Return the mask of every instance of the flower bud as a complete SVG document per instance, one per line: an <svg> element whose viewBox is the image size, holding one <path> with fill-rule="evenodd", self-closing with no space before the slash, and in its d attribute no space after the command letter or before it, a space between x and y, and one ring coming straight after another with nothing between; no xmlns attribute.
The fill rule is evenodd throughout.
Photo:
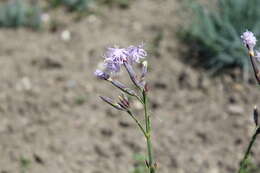
<svg viewBox="0 0 260 173"><path fill-rule="evenodd" d="M101 96L100 97L102 100L110 105L115 108L122 111L126 111L126 109L122 107L118 104L114 103L112 99L107 97Z"/></svg>
<svg viewBox="0 0 260 173"><path fill-rule="evenodd" d="M98 69L94 72L95 76L96 76L100 79L104 80L108 80L110 77L110 75L109 74Z"/></svg>
<svg viewBox="0 0 260 173"><path fill-rule="evenodd" d="M147 61L143 61L142 64L142 70L141 79L145 77L147 73Z"/></svg>
<svg viewBox="0 0 260 173"><path fill-rule="evenodd" d="M118 88L122 91L132 96L136 96L136 95L135 91L130 89L131 88L126 87L125 85L120 82L115 80L111 80L111 82L114 86Z"/></svg>
<svg viewBox="0 0 260 173"><path fill-rule="evenodd" d="M122 98L128 102L129 102L129 100L127 96L123 93L121 95Z"/></svg>
<svg viewBox="0 0 260 173"><path fill-rule="evenodd" d="M144 91L147 92L150 90L150 87L146 82L144 86Z"/></svg>
<svg viewBox="0 0 260 173"><path fill-rule="evenodd" d="M258 111L256 106L255 105L253 114L255 125L258 126Z"/></svg>
<svg viewBox="0 0 260 173"><path fill-rule="evenodd" d="M126 109L128 109L130 105L127 97L123 94L120 96L119 95L119 100L118 104L122 107Z"/></svg>
<svg viewBox="0 0 260 173"><path fill-rule="evenodd" d="M130 77L130 78L134 84L138 87L139 87L137 79L137 76L133 68L129 63L125 62L124 61L124 65Z"/></svg>

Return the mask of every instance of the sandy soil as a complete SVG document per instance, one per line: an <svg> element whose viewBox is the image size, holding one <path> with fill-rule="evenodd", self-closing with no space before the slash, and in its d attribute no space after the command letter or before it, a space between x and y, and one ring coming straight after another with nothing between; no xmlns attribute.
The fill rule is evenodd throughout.
<svg viewBox="0 0 260 173"><path fill-rule="evenodd" d="M236 79L236 75L229 75L212 79L208 77L207 72L193 68L184 64L181 59L180 52L183 48L178 42L174 33L181 22L177 14L179 8L177 0L143 0L132 2L130 8L125 10L114 8L101 7L101 15L91 15L77 22L70 23L64 27L73 34L71 40L66 42L60 39L61 31L51 33L46 31L36 32L24 29L0 31L0 142L0 173L7 173L28 172L35 173L101 173L105 172L114 173L130 172L135 164L133 157L136 153L143 154L145 150L145 141L133 122L126 114L113 110L108 106L103 104L97 96L102 95L117 97L118 92L104 82L95 79L93 72L96 68L106 47L113 45L127 46L133 44L145 43L150 52L149 61L150 68L148 80L151 87L150 98L153 118L155 155L159 166L159 173L234 173L236 170L254 127L251 116L253 106L260 100L259 89L253 84L244 83ZM254 151L254 156L260 155L260 146L256 144ZM133 102L133 106L137 113L141 113L138 105ZM128 79L121 75L120 79L129 83ZM259 159L254 162L259 165Z"/></svg>

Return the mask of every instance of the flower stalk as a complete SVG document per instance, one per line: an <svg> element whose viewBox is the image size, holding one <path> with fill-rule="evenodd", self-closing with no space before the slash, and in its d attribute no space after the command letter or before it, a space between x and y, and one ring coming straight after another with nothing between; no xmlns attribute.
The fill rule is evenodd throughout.
<svg viewBox="0 0 260 173"><path fill-rule="evenodd" d="M253 33L252 32L247 30L247 31L242 34L241 37L242 41L244 45L248 50L248 53L250 58L250 62L251 62L255 77L258 83L259 86L260 84L260 71L258 66L259 56L258 58L259 53L260 52L256 51L257 53L255 54L254 48L256 45L257 40Z"/></svg>
<svg viewBox="0 0 260 173"><path fill-rule="evenodd" d="M95 74L98 78L109 82L123 93L123 95L119 96L119 101L115 102L111 99L107 97L101 97L101 99L113 107L117 109L128 113L128 114L134 121L144 136L146 140L147 150L147 156L148 160L145 160L147 167L149 171L148 173L156 173L156 164L154 161L152 145L152 128L151 117L148 111L148 98L147 94L148 90L148 87L145 80L145 77L147 73L147 61L140 61L147 55L146 51L142 48L143 44L138 46L131 46L127 48L109 48L105 56L104 65L105 67L105 71L96 70ZM143 105L144 113L144 122L137 119L130 109L130 103L127 98L125 94L136 99ZM126 86L120 82L115 80L111 76L112 74L119 71L123 66L128 74L135 88L139 92L135 92L132 88ZM142 63L142 70L138 76L133 67L134 63Z"/></svg>
<svg viewBox="0 0 260 173"><path fill-rule="evenodd" d="M145 137L147 138L147 134L141 123L140 123L132 113L129 109L127 112L130 116L135 122L139 127Z"/></svg>
<svg viewBox="0 0 260 173"><path fill-rule="evenodd" d="M239 167L238 173L243 173L243 171L246 167L247 165L247 161L252 149L253 145L255 142L259 133L260 133L260 127L258 123L258 116L259 116L257 107L255 105L253 113L253 117L255 124L255 130L252 136L246 151L242 160L240 164L240 169Z"/></svg>
<svg viewBox="0 0 260 173"><path fill-rule="evenodd" d="M250 62L251 62L255 77L258 83L259 86L260 84L260 72L258 68L257 63L258 63L256 57L255 59L255 55L253 51L249 51Z"/></svg>
<svg viewBox="0 0 260 173"><path fill-rule="evenodd" d="M256 52L254 49L256 45L257 40L253 33L252 32L247 30L248 31L244 32L241 36L242 41L244 45L248 50L249 57L251 62L255 77L258 83L259 86L260 84L260 70L259 68L260 52L256 50ZM250 155L252 148L256 140L258 135L260 132L260 127L258 123L258 115L259 117L258 111L256 106L255 106L253 114L253 117L255 125L255 130L251 138L248 146L247 147L246 151L242 160L240 164L240 169L239 167L238 173L243 173L246 168L249 155Z"/></svg>
<svg viewBox="0 0 260 173"><path fill-rule="evenodd" d="M147 93L144 89L143 92L143 102L145 118L146 130L146 135L147 133L146 139L147 145L148 161L148 168L150 173L154 173L155 171L155 169L153 161L153 155L152 146L151 135L152 137L151 132L152 134L151 122L150 115L148 113L147 109L148 105L147 100Z"/></svg>
<svg viewBox="0 0 260 173"><path fill-rule="evenodd" d="M240 167L238 173L242 173L245 168L247 165L247 161L252 149L253 145L255 142L260 131L260 126L257 126L255 129L253 136L252 136L249 144L242 160L240 164Z"/></svg>

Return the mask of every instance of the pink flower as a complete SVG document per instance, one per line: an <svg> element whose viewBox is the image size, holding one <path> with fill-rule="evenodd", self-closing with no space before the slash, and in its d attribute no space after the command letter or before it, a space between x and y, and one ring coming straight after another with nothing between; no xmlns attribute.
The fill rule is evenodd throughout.
<svg viewBox="0 0 260 173"><path fill-rule="evenodd" d="M241 36L242 41L243 41L244 46L251 50L253 50L254 46L255 47L257 40L253 33L250 31L246 30L246 32L244 32Z"/></svg>

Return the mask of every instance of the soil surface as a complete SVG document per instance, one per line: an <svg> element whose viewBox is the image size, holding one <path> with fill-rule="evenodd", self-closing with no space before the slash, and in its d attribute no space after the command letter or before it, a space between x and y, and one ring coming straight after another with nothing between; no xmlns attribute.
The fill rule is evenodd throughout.
<svg viewBox="0 0 260 173"><path fill-rule="evenodd" d="M134 155L146 153L146 146L143 137L132 120L126 113L116 111L101 101L97 96L102 95L117 98L118 92L110 85L95 78L93 73L102 57L106 47L117 45L123 46L136 45L144 42L149 53L149 69L148 80L151 87L150 96L150 104L153 123L153 141L159 173L232 173L236 171L254 129L254 124L252 120L252 111L254 106L260 99L259 88L254 84L243 83L236 77L236 73L211 79L205 71L196 69L184 64L181 57L180 51L185 49L176 38L175 32L183 21L179 16L179 0L142 0L131 2L130 8L125 9L101 7L99 15L90 15L77 22L70 20L70 13L62 17L64 25L63 30L71 31L71 39L67 41L61 39L62 30L53 33L46 31L36 32L26 29L11 30L1 29L0 34L0 140L0 173L7 173L113 173L124 173L131 172L135 165ZM259 140L254 149L254 163L260 165L260 159L255 156L260 154ZM132 107L141 119L140 105L132 101ZM129 78L123 74L118 76L120 80L130 84Z"/></svg>

